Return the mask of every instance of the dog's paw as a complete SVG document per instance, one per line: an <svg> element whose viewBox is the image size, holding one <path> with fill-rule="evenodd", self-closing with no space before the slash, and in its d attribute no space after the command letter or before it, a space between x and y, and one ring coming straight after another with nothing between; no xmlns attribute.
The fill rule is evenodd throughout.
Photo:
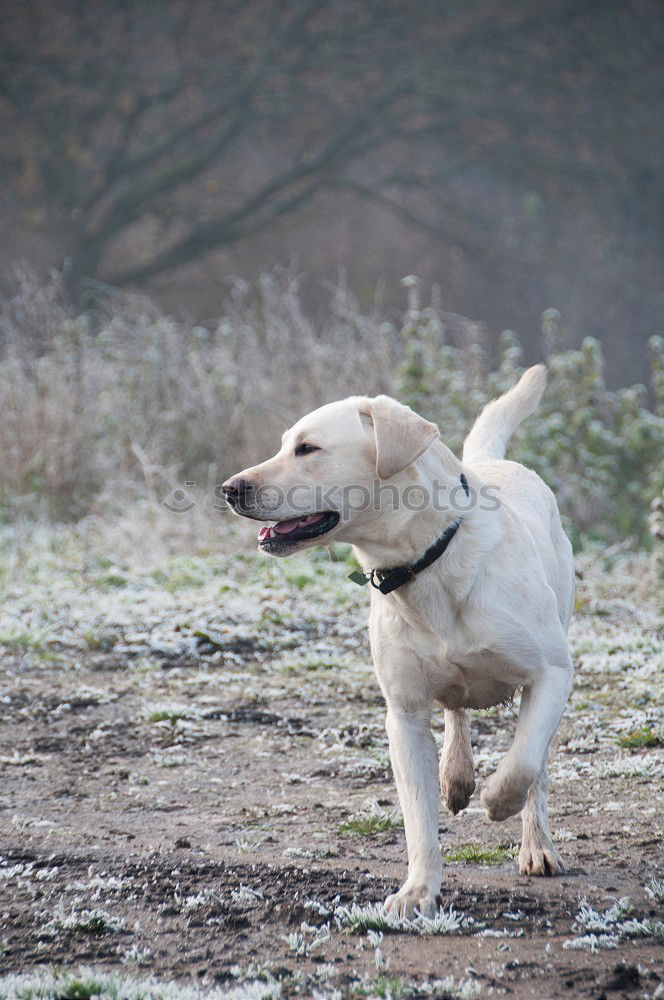
<svg viewBox="0 0 664 1000"><path fill-rule="evenodd" d="M501 794L496 795L489 789L484 789L480 797L488 818L492 821L499 822L519 813L523 808L525 804L527 796L527 791L523 794L513 794L508 797Z"/></svg>
<svg viewBox="0 0 664 1000"><path fill-rule="evenodd" d="M434 917L442 903L442 897L423 885L409 887L405 884L398 892L390 895L385 900L384 907L387 912L403 919L411 920L419 914L428 917Z"/></svg>
<svg viewBox="0 0 664 1000"><path fill-rule="evenodd" d="M504 780L497 772L489 778L480 796L488 818L498 823L510 816L514 816L522 810L528 797L528 790L533 782L527 782L523 780Z"/></svg>
<svg viewBox="0 0 664 1000"><path fill-rule="evenodd" d="M493 821L502 821L520 812L525 805L529 790L537 775L521 769L513 769L500 766L497 770L488 780L480 796L482 803L486 810L488 818Z"/></svg>
<svg viewBox="0 0 664 1000"><path fill-rule="evenodd" d="M532 876L555 876L564 873L564 866L561 858L550 838L524 841L519 852L519 870L521 874Z"/></svg>
<svg viewBox="0 0 664 1000"><path fill-rule="evenodd" d="M473 776L466 778L456 776L448 778L444 774L441 778L441 792L448 808L455 815L460 811L466 808L475 789L475 781Z"/></svg>

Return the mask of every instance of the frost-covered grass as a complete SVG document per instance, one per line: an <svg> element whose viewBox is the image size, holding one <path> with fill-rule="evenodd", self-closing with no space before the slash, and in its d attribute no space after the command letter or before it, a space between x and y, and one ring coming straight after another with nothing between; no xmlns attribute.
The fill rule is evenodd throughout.
<svg viewBox="0 0 664 1000"><path fill-rule="evenodd" d="M596 769L597 775L602 778L611 777L633 777L654 779L658 780L664 778L664 755L653 756L633 755L629 757L621 757L599 764Z"/></svg>
<svg viewBox="0 0 664 1000"><path fill-rule="evenodd" d="M149 948L142 948L136 944L134 944L124 952L121 957L122 964L133 965L149 964L153 958L153 951Z"/></svg>
<svg viewBox="0 0 664 1000"><path fill-rule="evenodd" d="M160 981L152 977L139 978L122 973L109 973L87 968L74 971L45 968L30 973L0 977L0 1000L278 1000L282 995L282 985L263 969L251 967L246 970L235 970L240 977L236 985L221 987L202 987L180 983ZM383 973L357 981L342 992L325 987L332 967L319 967L319 971L310 976L312 995L323 1000L347 997L370 1000L396 1000L407 997L435 1000L476 1000L482 993L481 985L469 978L448 977L414 981ZM242 977L241 971L261 976L255 979ZM290 948L299 958L309 953Z"/></svg>
<svg viewBox="0 0 664 1000"><path fill-rule="evenodd" d="M236 890L231 890L231 896L232 900L235 904L245 908L253 908L261 904L263 900L263 894L259 891L243 885Z"/></svg>
<svg viewBox="0 0 664 1000"><path fill-rule="evenodd" d="M0 631L0 647L4 647L10 651L23 652L31 652L39 656L44 656L48 653L44 641L44 635L24 627L10 623L6 629Z"/></svg>
<svg viewBox="0 0 664 1000"><path fill-rule="evenodd" d="M601 913L591 907L584 898L575 919L575 927L581 927L589 931L605 931L617 927L632 909L628 899L624 897L616 902L605 911Z"/></svg>
<svg viewBox="0 0 664 1000"><path fill-rule="evenodd" d="M330 925L326 924L320 927L313 926L303 921L300 926L299 932L292 932L286 936L284 938L290 952L299 956L308 956L324 946L330 939Z"/></svg>
<svg viewBox="0 0 664 1000"><path fill-rule="evenodd" d="M177 891L175 895L175 901L183 911L190 912L198 909L206 905L209 901L209 894L204 891L199 893L187 895L183 897Z"/></svg>
<svg viewBox="0 0 664 1000"><path fill-rule="evenodd" d="M274 896L245 872L268 863L305 871L320 860L339 856L382 876L381 858L402 855L403 845L383 723L384 707L371 667L366 635L366 592L345 580L350 567L347 551L334 560L323 550L311 550L289 563L269 561L253 552L254 535L223 536L223 546L236 546L235 553L209 552L178 569L141 542L133 556L110 552L115 542L80 526L17 526L13 541L0 529L0 632L22 620L49 652L48 659L27 644L8 647L0 691L0 718L9 732L25 723L26 740L0 760L9 783L58 774L56 789L68 783L58 776L68 760L70 731L80 728L87 752L113 751L113 763L93 778L105 829L118 830L119 809L130 805L122 831L138 833L141 809L164 805L164 816L149 816L152 830L169 827L172 835L163 844L181 870L168 890L172 918L209 934L221 906L246 919L257 939ZM649 556L624 554L608 569L588 552L579 557L581 607L573 623L572 640L579 663L575 685L552 756L554 839L568 843L566 861L588 852L588 815L616 838L598 848L597 863L605 868L632 849L655 807L648 782L661 773L661 749L649 737L628 743L634 734L657 732L664 652L658 637L659 609ZM351 947L372 974L366 982L348 959L334 965L330 980L353 972L352 989L401 991L406 997L435 996L396 967L401 944L388 934L411 934L410 948L424 948L431 935L457 934L494 956L508 946L517 958L521 934L530 939L531 917L486 927L450 909L429 920L400 921L377 907L343 906L338 901L312 909L311 924L329 925L329 943L315 943L322 929L284 922L275 932L276 967L317 966ZM65 887L63 917L51 925L60 944L85 955L87 933L108 934L104 944L126 976L129 966L147 966L158 977L164 937L113 933L107 918L120 913L134 929L143 881L134 869L105 858ZM42 863L0 859L0 887L38 905L39 937L60 895L62 840L86 811L90 830L91 801L47 796L6 813L15 833L54 842ZM599 950L638 941L646 950L661 933L661 925L647 914L663 893L655 878L639 893L641 910L604 914L605 902L581 911L565 948ZM471 808L465 818L450 822L442 844L448 860L463 865L452 877L494 883L497 876L470 867L505 863L516 873L512 848L494 845ZM491 772L504 752L519 707L515 705L472 714L475 761L481 777ZM214 883L191 880L185 867L201 850L243 865L243 872L214 897ZM249 787L243 767L229 782L226 767L241 746L251 748ZM162 562L167 580L179 573L197 575L196 585L166 586L151 559ZM335 988L305 977L296 988L332 1000ZM189 822L209 790L213 825ZM126 585L109 588L102 576L117 571ZM256 976L244 974L237 997L246 997ZM386 938L370 950L366 940L371 930ZM442 743L442 712L433 719L437 742ZM87 916L98 905L105 916L96 926ZM134 848L115 838L113 845L123 856ZM189 812L172 825L167 809ZM263 783L259 765L264 759L271 778ZM43 934L44 956L52 942ZM308 578L301 587L292 575ZM636 813L633 792L643 809Z"/></svg>
<svg viewBox="0 0 664 1000"><path fill-rule="evenodd" d="M556 842L570 842L576 840L576 835L572 832L568 830L564 829L557 829L552 832L552 839Z"/></svg>
<svg viewBox="0 0 664 1000"><path fill-rule="evenodd" d="M664 903L664 882L656 877L654 877L646 884L645 889L646 895L653 901L659 903Z"/></svg>
<svg viewBox="0 0 664 1000"><path fill-rule="evenodd" d="M138 979L124 975L101 972L90 969L82 969L76 972L45 969L22 975L12 975L0 977L0 1000L277 1000L281 995L281 988L277 982L246 982L228 989L220 988L205 989L171 982L163 983L152 978Z"/></svg>
<svg viewBox="0 0 664 1000"><path fill-rule="evenodd" d="M13 864L0 856L0 886L4 882L9 882L13 880L37 881L42 882L55 880L59 873L59 866L43 867L37 867L33 862L21 862Z"/></svg>
<svg viewBox="0 0 664 1000"><path fill-rule="evenodd" d="M471 978L460 979L450 976L440 979L431 979L424 981L411 981L387 974L381 974L372 979L366 978L350 986L344 993L336 991L329 995L334 1000L343 1000L347 997L353 1000L399 1000L403 997L412 1000L468 1000L476 1000L482 994L482 986ZM322 997L328 995L317 993L315 997Z"/></svg>
<svg viewBox="0 0 664 1000"><path fill-rule="evenodd" d="M124 921L100 908L73 910L69 913L65 912L64 906L60 905L55 911L53 916L42 928L43 934L54 935L60 932L74 934L82 934L95 936L118 933L124 929Z"/></svg>
<svg viewBox="0 0 664 1000"><path fill-rule="evenodd" d="M420 935L446 935L455 933L474 925L474 919L457 912L452 906L447 910L441 909L431 918L420 914L412 919L406 919L386 910L382 905L371 904L363 906L354 903L351 907L337 906L333 912L335 922L339 928L346 929L351 933L365 933L371 931L393 932Z"/></svg>
<svg viewBox="0 0 664 1000"><path fill-rule="evenodd" d="M382 904L376 904L343 906L336 901L329 906L316 900L310 899L305 902L305 907L324 919L333 920L338 928L354 934L366 933L373 944L380 943L380 936L383 932L402 933L424 936L435 935L447 935L478 926L472 917L460 913L451 906L446 910L442 908L431 918L418 914L414 919L406 919L386 910Z"/></svg>
<svg viewBox="0 0 664 1000"><path fill-rule="evenodd" d="M564 949L581 950L586 950L592 953L596 953L602 949L613 949L617 948L620 939L618 935L612 934L592 934L581 935L574 938L565 940L562 946Z"/></svg>
<svg viewBox="0 0 664 1000"><path fill-rule="evenodd" d="M664 922L649 918L639 919L630 916L633 909L628 899L623 897L602 913L592 907L583 899L573 925L573 930L584 932L577 937L567 940L563 944L563 948L587 950L596 952L603 948L614 949L624 938L653 938L657 940L664 940Z"/></svg>

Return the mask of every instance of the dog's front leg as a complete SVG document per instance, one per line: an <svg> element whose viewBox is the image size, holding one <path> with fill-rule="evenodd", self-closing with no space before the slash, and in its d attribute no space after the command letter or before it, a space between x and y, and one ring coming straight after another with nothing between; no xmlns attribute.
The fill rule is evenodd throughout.
<svg viewBox="0 0 664 1000"><path fill-rule="evenodd" d="M573 666L569 650L563 646L555 659L548 663L531 684L524 686L513 744L494 772L487 781L480 797L490 819L500 821L518 813L525 806L531 786L540 778L545 768L549 746L559 724L570 692Z"/></svg>
<svg viewBox="0 0 664 1000"><path fill-rule="evenodd" d="M442 861L438 838L438 791L436 747L430 727L430 709L408 710L388 702L388 711L386 722L391 758L405 829L408 857L408 877L402 889L386 898L385 908L407 918L412 918L416 910L427 916L433 915L439 907L442 876Z"/></svg>
<svg viewBox="0 0 664 1000"><path fill-rule="evenodd" d="M466 709L446 709L444 715L445 720L444 741L439 770L441 791L449 809L455 815L461 810L466 808L475 788L474 770L470 726Z"/></svg>

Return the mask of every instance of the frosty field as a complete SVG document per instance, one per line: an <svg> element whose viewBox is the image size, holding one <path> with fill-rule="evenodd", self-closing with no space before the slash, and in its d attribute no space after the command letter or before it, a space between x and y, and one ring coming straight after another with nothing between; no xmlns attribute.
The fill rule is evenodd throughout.
<svg viewBox="0 0 664 1000"><path fill-rule="evenodd" d="M552 753L551 819L568 872L556 880L520 877L514 857L520 819L490 825L479 805L479 788L508 745L518 705L472 714L478 788L467 810L453 818L441 804L440 836L445 856L444 909L436 922L390 925L376 905L405 875L405 843L389 761L380 692L371 670L366 632L368 594L348 581L350 553L315 550L290 561L270 561L252 552L251 535L226 533L221 554L191 541L192 556L173 555L149 539L121 544L101 527L93 531L28 527L0 538L0 782L0 997L378 997L662 997L664 944L662 835L664 612L651 557L596 551L580 555L572 643L577 666L574 690ZM442 710L435 722L436 739L442 741Z"/></svg>

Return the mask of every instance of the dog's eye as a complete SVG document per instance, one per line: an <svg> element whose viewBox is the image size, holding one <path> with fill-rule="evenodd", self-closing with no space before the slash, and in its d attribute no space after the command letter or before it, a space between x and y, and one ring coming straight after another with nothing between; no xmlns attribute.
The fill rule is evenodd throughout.
<svg viewBox="0 0 664 1000"><path fill-rule="evenodd" d="M294 453L296 457L307 455L321 449L319 447L314 445L307 442L303 442L296 447Z"/></svg>

